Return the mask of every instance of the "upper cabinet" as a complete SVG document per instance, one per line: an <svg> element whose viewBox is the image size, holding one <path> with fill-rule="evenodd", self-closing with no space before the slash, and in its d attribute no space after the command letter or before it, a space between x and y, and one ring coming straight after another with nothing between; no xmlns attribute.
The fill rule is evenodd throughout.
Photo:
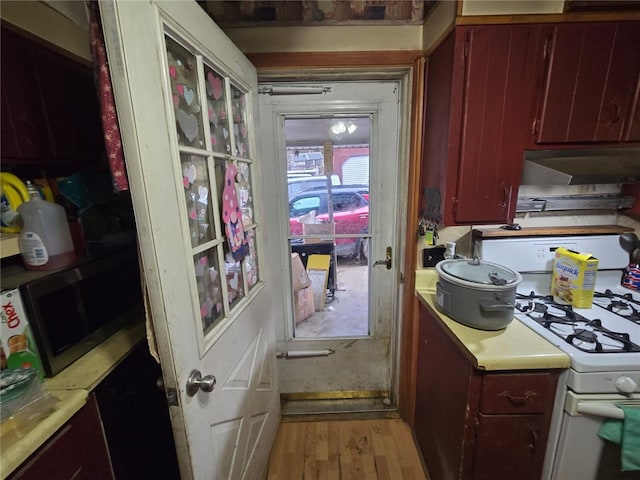
<svg viewBox="0 0 640 480"><path fill-rule="evenodd" d="M1 156L3 164L48 166L54 165L81 168L99 164L105 151L97 96L92 68L24 37L6 28L2 28L1 59L1 91L2 121Z"/></svg>
<svg viewBox="0 0 640 480"><path fill-rule="evenodd" d="M510 223L514 218L525 150L572 148L586 149L606 146L621 146L640 141L640 21L583 23L458 26L428 58L427 70L422 177L424 214L428 219L450 225Z"/></svg>
<svg viewBox="0 0 640 480"><path fill-rule="evenodd" d="M6 159L21 159L25 161L33 161L39 158L51 158L53 151L47 129L45 118L34 71L29 43L19 36L10 31L2 28L2 36L0 61L1 105L1 151L3 163Z"/></svg>
<svg viewBox="0 0 640 480"><path fill-rule="evenodd" d="M491 26L458 27L428 59L422 179L424 190L424 205L427 217L445 224L490 223L508 222L514 216L521 173L523 148L531 131L529 102L534 89L533 63L527 60L532 57L539 28L532 25L489 25Z"/></svg>
<svg viewBox="0 0 640 480"><path fill-rule="evenodd" d="M640 141L640 132L637 94L639 81L640 59L640 22L597 22L560 24L543 27L545 39L542 49L546 62L544 87L536 120L536 142L540 144Z"/></svg>

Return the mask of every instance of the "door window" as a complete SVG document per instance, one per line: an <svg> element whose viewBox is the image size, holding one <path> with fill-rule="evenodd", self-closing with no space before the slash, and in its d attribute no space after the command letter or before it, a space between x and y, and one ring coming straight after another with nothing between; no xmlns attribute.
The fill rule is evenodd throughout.
<svg viewBox="0 0 640 480"><path fill-rule="evenodd" d="M247 118L247 95L226 76L205 62L203 58L190 52L176 39L165 35L169 87L175 120L175 126L180 152L180 169L193 261L193 270L202 330L205 336L226 318L259 281L256 225L254 221L251 179L251 141Z"/></svg>

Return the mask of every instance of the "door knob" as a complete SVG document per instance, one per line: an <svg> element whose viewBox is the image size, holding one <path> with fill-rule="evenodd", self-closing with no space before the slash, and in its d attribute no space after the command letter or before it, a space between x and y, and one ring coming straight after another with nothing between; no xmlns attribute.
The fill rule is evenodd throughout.
<svg viewBox="0 0 640 480"><path fill-rule="evenodd" d="M385 265L387 270L390 270L392 267L392 247L388 246L386 249L386 259L384 260L380 260L375 262L373 266L381 265Z"/></svg>
<svg viewBox="0 0 640 480"><path fill-rule="evenodd" d="M187 380L186 387L186 392L188 396L193 396L200 390L204 392L210 392L214 389L216 382L215 376L211 375L202 376L200 371L196 369L191 372Z"/></svg>

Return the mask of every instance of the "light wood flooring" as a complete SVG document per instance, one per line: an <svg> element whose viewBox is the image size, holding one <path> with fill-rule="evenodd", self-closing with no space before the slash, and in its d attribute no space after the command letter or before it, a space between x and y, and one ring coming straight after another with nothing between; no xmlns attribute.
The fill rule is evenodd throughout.
<svg viewBox="0 0 640 480"><path fill-rule="evenodd" d="M357 479L376 480L427 480L410 428L405 422L399 419L372 419L364 420L281 422L272 450L267 480L353 480Z"/></svg>

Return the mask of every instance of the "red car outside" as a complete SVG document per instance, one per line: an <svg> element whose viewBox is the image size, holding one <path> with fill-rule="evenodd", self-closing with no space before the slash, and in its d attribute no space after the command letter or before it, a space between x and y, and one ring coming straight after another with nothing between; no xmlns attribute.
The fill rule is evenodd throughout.
<svg viewBox="0 0 640 480"><path fill-rule="evenodd" d="M347 234L368 234L369 211L368 192L368 186L355 186L345 185L332 188L333 217L336 227L335 231L336 235ZM290 236L303 235L302 224L299 219L315 210L315 223L329 223L328 204L328 193L326 189L314 189L301 192L290 199L289 205L290 227ZM357 256L362 253L363 237L352 237L350 238L335 238L337 256ZM300 239L292 239L292 242L301 241Z"/></svg>

